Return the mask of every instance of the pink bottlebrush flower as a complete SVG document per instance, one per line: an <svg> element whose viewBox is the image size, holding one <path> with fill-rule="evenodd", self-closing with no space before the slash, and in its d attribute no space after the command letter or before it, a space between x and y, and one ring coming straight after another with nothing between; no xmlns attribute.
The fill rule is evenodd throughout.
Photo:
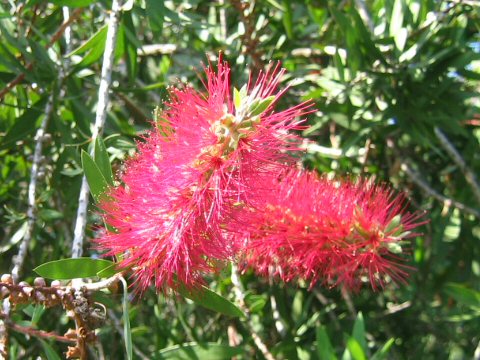
<svg viewBox="0 0 480 360"><path fill-rule="evenodd" d="M241 237L247 237L243 260L244 269L249 267L264 275L276 274L286 281L301 278L310 280L311 288L316 282L321 282L328 286L343 285L357 291L363 282L368 280L374 290L384 286L389 278L395 282L404 282L409 269L403 256L405 252L404 239L417 235L410 231L423 223L419 221L420 215L406 212L403 196L397 196L384 185L375 185L370 181L349 182L328 180L313 173L296 170L287 172L279 179L273 179L263 187L270 189L257 198L257 209L239 212L233 230Z"/></svg>
<svg viewBox="0 0 480 360"><path fill-rule="evenodd" d="M220 60L216 72L211 68L206 69L205 94L188 87L169 89L169 100L164 111L157 116L155 127L138 146L138 153L127 162L121 179L122 185L112 189L100 204L107 224L116 231L107 230L97 241L98 247L106 251L106 255L121 255L121 267L132 267L141 291L153 282L160 291L181 284L189 287L202 283L202 274L216 271L219 261L230 259L235 253L237 246L223 235L225 224L236 204L249 202L250 185L245 179L275 172L285 162L295 162L286 151L298 149L298 139L288 131L301 128L298 117L308 112L309 103L305 103L280 112L273 112L273 106L284 91L276 90L284 71L276 66L259 75L255 83L251 83L239 90L230 87L230 68Z"/></svg>

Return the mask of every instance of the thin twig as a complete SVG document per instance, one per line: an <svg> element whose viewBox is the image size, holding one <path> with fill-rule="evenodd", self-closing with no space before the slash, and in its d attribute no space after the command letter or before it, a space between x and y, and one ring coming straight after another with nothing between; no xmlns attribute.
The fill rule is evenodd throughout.
<svg viewBox="0 0 480 360"><path fill-rule="evenodd" d="M102 289L105 289L110 287L119 281L123 274L123 273L120 272L116 274L107 279L96 282L89 283L79 282L71 285L75 289L82 289L82 288L86 289L90 291L98 291Z"/></svg>
<svg viewBox="0 0 480 360"><path fill-rule="evenodd" d="M178 48L176 44L172 44L169 43L165 44L152 44L144 45L140 48L137 49L137 56L149 56L162 55L166 55L174 53L177 49Z"/></svg>
<svg viewBox="0 0 480 360"><path fill-rule="evenodd" d="M262 353L264 357L268 360L275 360L274 356L271 353L265 344L257 333L254 329L254 325L252 322L250 311L247 306L245 302L245 296L243 288L238 273L236 265L232 264L231 280L233 285L233 288L237 302L240 308L245 314L248 320L246 321L248 329L256 346Z"/></svg>
<svg viewBox="0 0 480 360"><path fill-rule="evenodd" d="M244 24L245 32L241 37L242 47L242 52L246 55L250 56L252 60L251 66L252 70L260 71L263 68L259 46L259 41L256 35L255 26L254 9L255 5L255 1L247 2L239 0L230 0L230 2L237 11L240 17L240 21Z"/></svg>
<svg viewBox="0 0 480 360"><path fill-rule="evenodd" d="M341 294L346 304L349 311L354 318L358 317L357 316L357 312L355 308L355 306L351 297L349 291L346 287L342 287L341 290Z"/></svg>
<svg viewBox="0 0 480 360"><path fill-rule="evenodd" d="M32 328L33 327L22 326L18 324L13 322L9 322L8 325L9 328L17 332L25 334L36 337L47 339L51 339L60 342L74 344L76 343L76 340L68 337L59 335L53 332L49 332Z"/></svg>
<svg viewBox="0 0 480 360"><path fill-rule="evenodd" d="M467 182L469 183L478 202L480 203L480 185L474 173L467 165L465 161L457 150L447 137L437 126L434 130L435 134L443 148L444 148L458 166L463 173Z"/></svg>
<svg viewBox="0 0 480 360"><path fill-rule="evenodd" d="M29 245L31 241L34 228L36 221L36 212L37 208L36 199L36 193L38 177L40 170L42 158L43 143L45 139L45 134L48 123L52 115L54 106L54 91L52 91L45 108L44 118L43 119L40 127L37 131L34 139L35 141L35 147L28 191L27 227L19 248L18 254L13 258L13 264L12 275L15 282L18 281L21 270L27 254Z"/></svg>
<svg viewBox="0 0 480 360"><path fill-rule="evenodd" d="M96 138L102 133L107 113L107 109L109 102L109 91L111 83L111 78L114 61L114 55L121 10L121 5L119 0L113 0L112 5L112 9L110 13L108 30L106 39L98 97L95 123L93 129L91 141L95 142ZM83 244L87 219L87 210L89 195L89 187L85 176L83 176L79 197L79 202L74 233L74 239L72 245L72 257L76 258L81 256L83 251ZM91 148L91 154L94 155L94 145Z"/></svg>
<svg viewBox="0 0 480 360"><path fill-rule="evenodd" d="M317 289L315 288L314 287L313 292L316 297L325 308L331 306L331 302ZM330 318L330 319L336 330L340 330L341 329L339 321L336 316L333 310L334 309L327 311L327 313Z"/></svg>
<svg viewBox="0 0 480 360"><path fill-rule="evenodd" d="M62 35L63 33L76 18L81 14L82 10L81 8L77 8L72 14L68 20L64 21L52 37L49 42L45 47L45 49L49 49ZM24 80L25 76L28 71L32 70L34 63L32 62L25 66L25 71L21 73L14 79L7 84L5 88L0 91L0 102L4 98L6 94L10 91L17 85Z"/></svg>
<svg viewBox="0 0 480 360"><path fill-rule="evenodd" d="M473 215L478 218L480 218L480 211L472 208L462 203L455 200L449 198L439 193L428 185L410 166L405 163L401 163L401 168L409 177L411 181L421 188L428 194L439 201L444 203L446 207L453 206L466 213Z"/></svg>

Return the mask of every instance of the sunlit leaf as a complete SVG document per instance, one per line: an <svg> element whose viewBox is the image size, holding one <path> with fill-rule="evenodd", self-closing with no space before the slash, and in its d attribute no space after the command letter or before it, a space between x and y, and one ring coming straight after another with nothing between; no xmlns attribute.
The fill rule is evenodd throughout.
<svg viewBox="0 0 480 360"><path fill-rule="evenodd" d="M88 153L82 150L82 154L81 156L82 162L82 166L85 175L87 179L90 191L97 202L102 196L105 192L108 187L108 183L99 167Z"/></svg>
<svg viewBox="0 0 480 360"><path fill-rule="evenodd" d="M235 317L245 317L244 313L236 306L233 303L216 293L206 287L202 286L202 287L194 289L189 290L185 289L179 289L179 293L183 296L193 301L197 304L213 311L221 313L228 316Z"/></svg>
<svg viewBox="0 0 480 360"><path fill-rule="evenodd" d="M244 350L240 347L231 347L226 345L222 345L214 343L187 343L180 345L175 345L161 350L152 358L155 360L196 360L200 359L217 360L225 360L243 354Z"/></svg>
<svg viewBox="0 0 480 360"><path fill-rule="evenodd" d="M83 258L71 258L53 261L45 263L35 268L34 271L40 276L51 279L64 280L68 280L78 278L82 278L95 277L102 270L114 264L113 262L103 259Z"/></svg>

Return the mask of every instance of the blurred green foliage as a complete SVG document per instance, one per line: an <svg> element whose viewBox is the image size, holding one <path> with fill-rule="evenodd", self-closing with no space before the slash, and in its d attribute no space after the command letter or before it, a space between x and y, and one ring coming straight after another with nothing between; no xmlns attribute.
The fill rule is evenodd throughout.
<svg viewBox="0 0 480 360"><path fill-rule="evenodd" d="M279 105L283 108L309 98L315 100L316 112L308 117L306 166L337 176L372 176L410 194L412 210L427 209L429 222L412 244L412 266L416 268L407 285L375 293L367 289L357 294L317 287L309 292L305 283L285 285L246 274L241 277L254 329L278 359L449 359L480 358L480 197L475 174L480 174L480 7L476 1L444 0L306 0L208 1L198 0L149 0L125 2L116 47L110 108L104 131L104 142L115 173L121 172L123 160L135 151L135 141L150 125L153 110L166 98L166 86L186 81L201 89L202 64L222 53L232 67L232 82L239 89L250 73L277 59L289 70L286 80L294 84ZM47 127L36 200L38 209L23 278L31 281L35 267L46 262L69 257L82 175L82 150L89 150L111 1L26 1L0 3L0 89L6 89L0 104L0 272L9 272L27 223L27 195L36 131L45 116L48 98L53 94L53 111ZM181 297L157 295L151 290L143 299L133 299L128 312L135 358L140 350L147 358L170 359L262 358L243 319L217 314ZM109 322L100 331L97 352L110 359L125 358L125 347L117 329L122 315L122 295L97 295L111 312ZM53 360L66 349L59 343L41 341L12 332L10 340L11 359L35 358L39 354ZM67 319L60 309L38 310L30 306L14 313L13 321L64 334ZM228 268L208 283L211 289L234 301ZM61 5L68 5L77 18L71 24L71 48L63 33L49 45L64 20ZM87 238L92 239L99 221L92 199ZM6 86L21 74L25 75L11 90ZM97 255L87 241L85 255ZM67 72L62 83L58 82L60 71Z"/></svg>

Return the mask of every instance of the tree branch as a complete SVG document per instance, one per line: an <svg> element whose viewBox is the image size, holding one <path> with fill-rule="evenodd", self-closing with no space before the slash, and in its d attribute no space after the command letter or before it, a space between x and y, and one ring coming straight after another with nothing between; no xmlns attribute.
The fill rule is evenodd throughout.
<svg viewBox="0 0 480 360"><path fill-rule="evenodd" d="M480 203L480 185L477 180L475 175L471 169L467 165L465 161L457 150L447 137L437 126L434 130L435 134L443 148L444 148L458 166L463 173L467 182L469 183L478 202Z"/></svg>
<svg viewBox="0 0 480 360"><path fill-rule="evenodd" d="M410 168L408 164L402 162L401 168L409 177L415 184L421 188L428 194L443 203L447 206L453 206L465 212L475 216L475 217L480 218L480 211L475 209L471 208L464 204L455 200L449 198L439 193L428 185L414 170Z"/></svg>
<svg viewBox="0 0 480 360"><path fill-rule="evenodd" d="M274 356L271 353L265 344L255 330L251 318L250 311L247 306L245 302L245 296L241 282L238 273L236 265L232 263L231 281L234 287L233 288L237 302L242 310L245 314L247 318L247 326L255 344L260 351L267 360L275 360Z"/></svg>
<svg viewBox="0 0 480 360"><path fill-rule="evenodd" d="M101 77L98 95L98 100L95 121L91 141L94 142L98 136L102 134L105 121L107 114L107 109L109 102L109 91L111 83L111 78L114 59L114 55L120 17L121 11L121 5L119 0L113 0L110 15L103 60ZM88 183L85 176L83 176L79 197L79 202L74 233L74 237L72 245L72 257L76 258L81 256L83 251L83 244L87 219L87 211L89 195L89 190ZM90 154L94 156L94 148L92 145Z"/></svg>

